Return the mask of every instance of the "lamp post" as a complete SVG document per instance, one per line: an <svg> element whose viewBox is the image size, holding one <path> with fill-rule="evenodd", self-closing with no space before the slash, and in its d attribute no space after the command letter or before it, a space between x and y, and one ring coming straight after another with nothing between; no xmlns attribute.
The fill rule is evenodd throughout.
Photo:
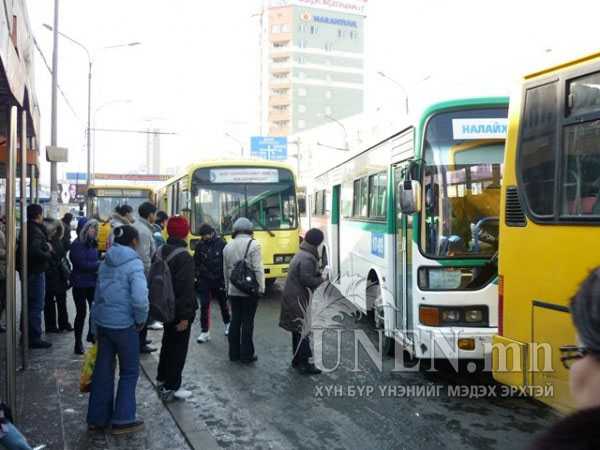
<svg viewBox="0 0 600 450"><path fill-rule="evenodd" d="M328 114L318 114L319 117L324 117L340 126L342 129L344 133L344 150L349 150L348 134L345 125L339 120L332 116Z"/></svg>
<svg viewBox="0 0 600 450"><path fill-rule="evenodd" d="M47 24L42 25L49 30L54 32L55 38L59 35L79 47L85 51L88 59L88 96L87 123L86 136L87 140L86 144L87 148L87 171L86 184L89 188L90 183L91 173L91 106L92 75L93 67L93 61L91 53L85 45L71 37L61 32L56 30L57 18L55 18L55 28ZM129 42L131 43L121 44L104 47L104 49L110 49L136 46L142 44L139 42Z"/></svg>
<svg viewBox="0 0 600 450"><path fill-rule="evenodd" d="M377 74L383 78L384 78L391 82L397 86L403 91L405 99L405 114L408 115L409 113L409 99L408 92L404 85L392 78L387 75L382 71L378 71ZM429 80L431 77L431 75L427 75L418 81L416 84Z"/></svg>
<svg viewBox="0 0 600 450"><path fill-rule="evenodd" d="M243 159L244 155L244 147L242 142L237 138L232 135L228 132L225 132L224 135L234 141L240 145L241 156Z"/></svg>

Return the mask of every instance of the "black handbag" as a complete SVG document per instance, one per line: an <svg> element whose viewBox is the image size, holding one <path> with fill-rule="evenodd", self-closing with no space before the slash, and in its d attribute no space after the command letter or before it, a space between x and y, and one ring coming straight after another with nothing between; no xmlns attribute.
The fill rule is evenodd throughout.
<svg viewBox="0 0 600 450"><path fill-rule="evenodd" d="M254 239L251 239L248 244L243 259L235 263L230 276L230 282L239 290L252 297L257 297L259 293L259 284L257 280L256 275L246 260L250 247Z"/></svg>

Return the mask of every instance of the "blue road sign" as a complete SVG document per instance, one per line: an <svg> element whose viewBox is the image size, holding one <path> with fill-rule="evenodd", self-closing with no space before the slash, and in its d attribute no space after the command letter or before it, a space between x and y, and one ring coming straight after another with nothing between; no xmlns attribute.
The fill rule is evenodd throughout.
<svg viewBox="0 0 600 450"><path fill-rule="evenodd" d="M77 173L72 172L68 172L67 171L66 176L67 181L79 182L80 183L85 183L87 177L86 173L82 172L75 172Z"/></svg>
<svg viewBox="0 0 600 450"><path fill-rule="evenodd" d="M287 137L252 136L251 139L251 156L258 157L264 159L281 161L287 159Z"/></svg>

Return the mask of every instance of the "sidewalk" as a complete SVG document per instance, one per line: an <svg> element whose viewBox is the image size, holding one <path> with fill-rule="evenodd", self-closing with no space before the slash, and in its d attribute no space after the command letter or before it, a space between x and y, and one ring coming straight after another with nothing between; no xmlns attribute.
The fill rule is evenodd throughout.
<svg viewBox="0 0 600 450"><path fill-rule="evenodd" d="M145 420L145 431L122 437L114 437L107 433L88 433L86 419L88 395L79 393L79 376L83 357L73 354L73 332L45 336L54 344L50 350L31 350L28 371L18 373L18 425L32 446L45 444L47 450L80 449L98 450L103 449L151 450L158 449L189 450L191 447L169 411L159 399L145 372L141 369L137 390L138 416ZM72 300L69 295L69 310L74 309ZM74 317L74 311L70 311L71 323ZM159 333L153 333L156 339ZM149 358L143 355L143 359Z"/></svg>

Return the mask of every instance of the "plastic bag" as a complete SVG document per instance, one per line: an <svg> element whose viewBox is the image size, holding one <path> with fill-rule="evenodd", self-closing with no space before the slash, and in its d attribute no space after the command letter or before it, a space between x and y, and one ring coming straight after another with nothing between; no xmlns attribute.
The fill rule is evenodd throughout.
<svg viewBox="0 0 600 450"><path fill-rule="evenodd" d="M97 344L95 344L87 350L85 354L80 376L80 392L85 393L89 393L91 389L92 377L96 361L97 351Z"/></svg>

